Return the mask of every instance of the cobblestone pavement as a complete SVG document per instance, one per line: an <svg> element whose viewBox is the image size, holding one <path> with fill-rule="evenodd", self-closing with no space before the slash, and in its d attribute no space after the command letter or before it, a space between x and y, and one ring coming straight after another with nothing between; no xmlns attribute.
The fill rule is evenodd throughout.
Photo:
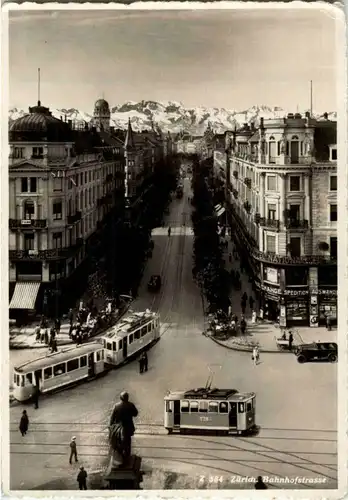
<svg viewBox="0 0 348 500"><path fill-rule="evenodd" d="M181 200L173 200L169 217L170 224L184 228L170 238L165 234L154 235L155 246L152 258L147 263L139 296L132 308L141 310L148 307L159 311L162 321L161 339L149 352L149 371L141 375L136 361L114 370L102 378L50 396L42 397L39 410L19 404L10 408L11 489L49 488L54 483L65 489L76 478L77 467L68 463L69 441L75 434L81 463L90 472L104 470L106 459L106 428L112 407L119 397L121 391L126 389L139 409L139 416L136 420L137 433L134 440L136 451L143 457L144 467L149 473L145 478L144 487L155 488L180 486L187 488L210 487L209 478L215 476L222 479L215 487L237 487L230 479L236 475L249 476L265 475L314 478L319 477L327 481L316 488L336 487L337 473L337 445L336 441L337 419L337 365L329 363L314 363L299 365L294 357L263 354L260 365L254 366L248 353L230 351L221 347L202 335L204 322L200 292L192 278L192 251L193 237L184 229L190 223L189 180L185 184L185 197ZM231 438L212 436L167 436L163 434L163 398L168 390L188 389L204 385L209 375L208 366L215 374L213 386L256 392L256 420L261 429L258 436L246 438ZM149 293L146 286L150 275L162 273L163 285L158 295ZM30 423L28 435L22 438L18 431L19 419L24 406L28 412ZM243 483L242 488L254 488L251 484Z"/></svg>

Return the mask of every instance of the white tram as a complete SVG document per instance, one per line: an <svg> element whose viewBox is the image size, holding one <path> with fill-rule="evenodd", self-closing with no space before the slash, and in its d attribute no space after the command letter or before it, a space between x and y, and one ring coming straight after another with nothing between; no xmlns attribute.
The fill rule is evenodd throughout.
<svg viewBox="0 0 348 500"><path fill-rule="evenodd" d="M206 387L192 390L171 392L164 398L165 405L164 418L164 426L169 433L176 432L182 433L183 432L195 431L222 432L226 434L247 434L256 430L255 421L255 401L256 397L255 393L242 393L233 389L211 389Z"/></svg>
<svg viewBox="0 0 348 500"><path fill-rule="evenodd" d="M92 379L106 371L104 363L104 349L100 343L94 342L64 349L59 352L43 356L35 360L27 362L15 368L14 369L14 396L17 401L27 401L32 397L34 389L34 385L39 386L41 393L47 393L76 383L85 380Z"/></svg>
<svg viewBox="0 0 348 500"><path fill-rule="evenodd" d="M160 319L158 314L147 310L144 312L134 312L124 317L115 325L106 332L102 337L103 346L105 350L105 359L107 363L116 366L121 364L147 348L160 339Z"/></svg>

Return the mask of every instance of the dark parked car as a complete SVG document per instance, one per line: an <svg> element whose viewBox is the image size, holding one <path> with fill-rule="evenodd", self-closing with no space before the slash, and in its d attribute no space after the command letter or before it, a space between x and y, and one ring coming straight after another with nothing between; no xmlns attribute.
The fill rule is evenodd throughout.
<svg viewBox="0 0 348 500"><path fill-rule="evenodd" d="M154 292L158 291L161 287L161 277L158 275L152 275L149 281L148 286L148 290Z"/></svg>
<svg viewBox="0 0 348 500"><path fill-rule="evenodd" d="M337 344L332 342L314 342L310 344L304 344L297 347L295 351L296 356L299 363L303 363L308 361L317 360L327 360L331 362L337 361L338 351Z"/></svg>

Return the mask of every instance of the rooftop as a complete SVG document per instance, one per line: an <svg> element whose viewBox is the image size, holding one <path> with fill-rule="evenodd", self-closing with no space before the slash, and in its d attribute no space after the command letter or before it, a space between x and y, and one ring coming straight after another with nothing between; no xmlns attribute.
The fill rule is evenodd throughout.
<svg viewBox="0 0 348 500"><path fill-rule="evenodd" d="M123 318L115 325L108 330L103 334L103 338L107 339L111 339L122 338L127 335L134 330L146 324L151 320L152 320L159 316L155 313L148 310L142 312L138 312L132 313Z"/></svg>

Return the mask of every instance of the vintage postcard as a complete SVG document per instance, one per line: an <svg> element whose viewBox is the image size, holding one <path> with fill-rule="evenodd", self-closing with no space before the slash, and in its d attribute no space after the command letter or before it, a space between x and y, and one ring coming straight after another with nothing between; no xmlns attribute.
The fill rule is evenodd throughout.
<svg viewBox="0 0 348 500"><path fill-rule="evenodd" d="M3 434L3 492L15 496L111 496L119 489L143 496L177 496L252 497L259 488L267 497L342 498L346 492L347 468L346 232L346 96L345 19L341 8L322 4L227 4L206 6L156 4L155 8L115 6L38 6L34 4L3 9L2 23L5 43L3 104L2 191L2 250Z"/></svg>

